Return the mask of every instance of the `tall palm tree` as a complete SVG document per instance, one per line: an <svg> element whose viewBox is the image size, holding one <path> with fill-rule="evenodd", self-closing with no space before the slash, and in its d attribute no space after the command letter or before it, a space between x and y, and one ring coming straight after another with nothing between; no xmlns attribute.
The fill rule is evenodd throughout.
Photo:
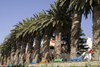
<svg viewBox="0 0 100 67"><path fill-rule="evenodd" d="M50 32L53 30L50 30L51 25L50 27L48 26L45 30L44 34L43 35L43 40L44 38L43 42L42 46L43 44L42 55L42 60L43 60L47 59L49 52L50 47L49 49L50 42L50 39L52 35L53 32Z"/></svg>
<svg viewBox="0 0 100 67"><path fill-rule="evenodd" d="M80 14L79 15L78 11L74 11L73 14L72 24L71 33L71 49L70 56L71 60L72 58L77 56L77 52L76 52L78 44L79 44L79 38L80 34L79 36L80 32L80 27L81 29L80 25L81 27L81 21L82 13Z"/></svg>
<svg viewBox="0 0 100 67"><path fill-rule="evenodd" d="M21 43L22 47L21 52L21 57L20 62L23 63L24 63L24 58L26 49L27 39L28 41L27 36L23 37L22 35L18 36L22 38ZM25 19L24 21L23 19L23 23L21 22L20 21L21 25L18 29L19 31L16 36L17 37L24 28L23 27L24 23L26 23Z"/></svg>
<svg viewBox="0 0 100 67"><path fill-rule="evenodd" d="M15 29L13 29L10 31L15 33L15 34L17 45L17 47L15 55L15 63L18 64L16 63L20 62L20 57L18 56L22 53L20 52L21 50L21 44L22 40L21 42L22 38L21 36L19 37L17 37L18 33L20 32L20 28L22 25L22 23L20 22L16 25L14 25Z"/></svg>
<svg viewBox="0 0 100 67"><path fill-rule="evenodd" d="M61 58L60 57L61 50L60 52L61 46L61 42L62 28L64 24L65 24L65 25L71 22L71 19L69 14L68 16L68 12L64 11L66 10L64 9L60 6L60 2L55 2L55 7L52 3L51 6L52 9L51 9L47 11L48 13L48 17L50 17L50 21L54 22L53 23L53 26L55 26L55 48L54 49L55 53L55 57L54 55L55 59Z"/></svg>

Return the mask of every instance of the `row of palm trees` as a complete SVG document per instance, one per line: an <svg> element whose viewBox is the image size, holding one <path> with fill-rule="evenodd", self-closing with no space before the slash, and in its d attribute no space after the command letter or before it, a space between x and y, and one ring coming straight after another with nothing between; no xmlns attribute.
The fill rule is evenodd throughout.
<svg viewBox="0 0 100 67"><path fill-rule="evenodd" d="M40 44L42 39L43 41L43 59L46 59L47 55L48 57L49 47L50 39L53 34L55 34L55 43L54 54L54 58L56 59L60 58L60 56L61 50L60 52L61 46L61 41L62 35L65 30L69 30L68 33L71 29L71 34L70 51L70 59L77 56L77 52L76 52L78 44L79 44L79 40L81 23L82 14L84 14L87 19L87 15L92 12L93 14L93 47L94 53L92 57L92 60L97 60L99 59L99 55L98 57L100 51L99 50L100 38L99 40L100 29L99 31L100 17L100 0L66 0L57 0L53 6L53 4L49 5L51 6L51 9L44 11L44 10L41 12L37 14L33 14L34 17L29 18L25 18L27 19L22 21L24 22L20 22L16 25L14 25L15 28L11 30L11 34L5 38L4 42L1 44L0 49L0 53L2 54L2 58L4 58L4 62L10 63L10 61L13 61L14 57L14 55L16 55L15 62L18 63L18 58L20 53L21 55L20 62L24 63L23 59L23 55L25 55L26 44L28 44L28 49L26 62L31 62L29 61L32 51L32 46L34 41L35 41L34 54L33 61L37 61L39 57L40 49ZM20 49L21 47L22 45L22 49ZM10 57L11 55L11 59Z"/></svg>

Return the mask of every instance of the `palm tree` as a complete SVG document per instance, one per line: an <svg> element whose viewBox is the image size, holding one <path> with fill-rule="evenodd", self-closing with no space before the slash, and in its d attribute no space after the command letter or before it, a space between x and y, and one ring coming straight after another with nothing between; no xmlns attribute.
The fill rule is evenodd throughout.
<svg viewBox="0 0 100 67"><path fill-rule="evenodd" d="M48 13L48 17L50 17L50 22L52 19L53 25L54 27L55 25L55 32L54 30L55 34L55 48L54 49L55 53L55 57L54 55L55 59L61 58L60 57L61 50L60 52L61 46L61 42L62 28L64 24L65 24L65 25L71 22L70 14L69 16L68 13L64 10L66 9L63 9L60 5L59 7L60 3L61 2L55 2L55 7L52 3L51 6L52 9L51 9L47 11Z"/></svg>
<svg viewBox="0 0 100 67"><path fill-rule="evenodd" d="M23 37L22 35L18 36L22 38L21 42L22 48L21 53L21 57L20 62L24 63L24 58L26 49L27 39L28 41L27 36L25 36ZM24 23L26 23L25 19L24 21L23 19L23 23L21 22L20 21L21 25L18 29L19 32L17 33L16 38L24 28L23 27Z"/></svg>
<svg viewBox="0 0 100 67"><path fill-rule="evenodd" d="M16 50L16 36L14 32L13 32L8 36L10 36L9 40L11 41L11 61L14 62L14 58Z"/></svg>
<svg viewBox="0 0 100 67"><path fill-rule="evenodd" d="M43 36L43 40L44 38L43 42L42 46L43 44L42 55L42 60L43 60L47 59L49 52L50 47L49 49L50 39L52 35L52 32L50 31L50 27L49 27L47 28L46 28L44 33Z"/></svg>
<svg viewBox="0 0 100 67"><path fill-rule="evenodd" d="M79 36L80 32L80 27L81 29L80 25L81 27L81 21L82 13L80 14L76 11L74 11L73 14L72 24L71 33L71 51L70 56L71 60L72 58L77 56L77 54L76 50L79 43L79 38L80 34Z"/></svg>
<svg viewBox="0 0 100 67"><path fill-rule="evenodd" d="M22 40L21 42L22 38L21 36L17 38L18 32L19 34L20 26L22 26L22 23L20 22L16 25L14 25L15 29L13 29L10 31L15 33L15 34L17 45L17 47L15 55L15 62L16 64L21 61L17 61L20 59L19 56L21 54L20 50L21 52L21 44Z"/></svg>
<svg viewBox="0 0 100 67"><path fill-rule="evenodd" d="M50 43L50 42L46 42L47 40L50 40L50 39L46 39L46 37L50 36L50 34L49 33L50 33L50 29L51 29L51 31L54 31L54 28L56 28L56 21L58 21L58 22L61 21L62 22L62 27L61 28L63 27L63 29L65 29L65 25L69 25L67 28L70 26L69 24L71 23L71 19L69 18L68 15L66 16L66 11L65 14L64 13L60 11L60 9L61 7L59 7L59 3L57 4L57 3L55 3L56 7L55 6L51 4L52 10L51 9L48 11L48 14L46 14L41 16L42 19L44 20L39 20L42 21L43 24L43 27L45 29L44 37L46 33L46 37L43 38L45 40L43 41L43 46L44 48L43 48L43 58L42 59L46 59L47 56L47 54L49 50L48 50L49 48L48 47L50 46L45 43ZM60 17L61 19L58 19L58 16L62 16L62 17ZM69 23L66 23L66 20L67 20L67 22L69 22ZM67 17L66 19L64 17ZM49 30L49 33L47 32ZM47 51L46 48L48 48ZM61 19L63 19L62 21ZM60 14L60 13L62 13ZM46 16L44 17L44 16ZM66 24L64 25L64 24ZM52 26L52 25L54 25ZM46 26L48 26L46 27ZM47 35L47 34L49 34ZM59 49L59 50L61 50ZM63 11L63 10L62 11ZM58 12L57 11L58 11ZM45 12L44 12L45 13ZM65 15L65 16L64 16ZM70 16L70 15L69 15ZM56 48L56 47L55 47Z"/></svg>

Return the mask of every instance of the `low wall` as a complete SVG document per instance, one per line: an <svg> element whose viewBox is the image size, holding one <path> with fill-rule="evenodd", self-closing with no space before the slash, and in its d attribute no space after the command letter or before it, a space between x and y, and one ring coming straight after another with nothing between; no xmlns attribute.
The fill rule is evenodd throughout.
<svg viewBox="0 0 100 67"><path fill-rule="evenodd" d="M31 64L27 66L31 67L36 66L36 67L43 66L47 64L47 66L53 66L51 65L56 66L85 66L85 64L89 62L85 61L75 61L73 62L62 62L50 63L43 63ZM92 66L95 65L100 65L100 61L90 61L90 62Z"/></svg>

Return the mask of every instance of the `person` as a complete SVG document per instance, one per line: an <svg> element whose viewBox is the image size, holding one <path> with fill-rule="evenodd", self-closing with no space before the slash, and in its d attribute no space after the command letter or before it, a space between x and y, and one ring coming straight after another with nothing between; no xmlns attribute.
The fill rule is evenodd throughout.
<svg viewBox="0 0 100 67"><path fill-rule="evenodd" d="M61 52L64 53L65 51L65 47L63 45L61 48Z"/></svg>

